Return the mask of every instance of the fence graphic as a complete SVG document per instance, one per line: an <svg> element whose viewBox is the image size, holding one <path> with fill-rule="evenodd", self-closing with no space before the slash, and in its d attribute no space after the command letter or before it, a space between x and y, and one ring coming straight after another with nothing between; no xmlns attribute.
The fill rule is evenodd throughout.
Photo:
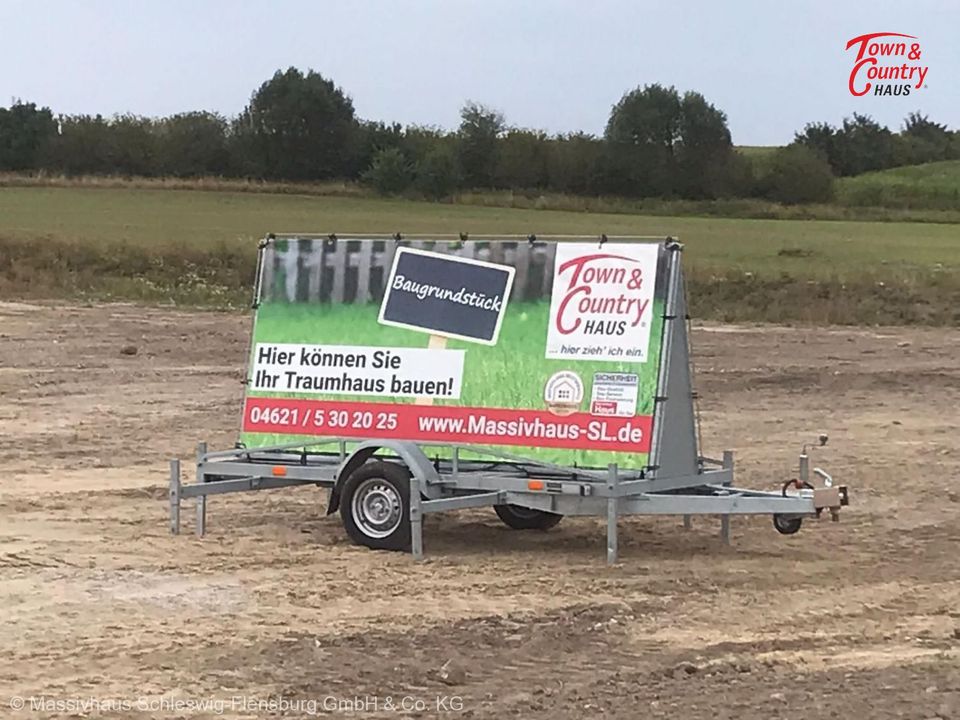
<svg viewBox="0 0 960 720"><path fill-rule="evenodd" d="M516 269L511 296L512 300L534 300L550 297L557 243L534 243L527 240L446 242L442 241L396 241L392 239L362 240L331 240L316 238L296 241L275 240L264 251L260 299L276 301L352 303L361 304L380 301L398 247L404 246L508 265Z"/></svg>

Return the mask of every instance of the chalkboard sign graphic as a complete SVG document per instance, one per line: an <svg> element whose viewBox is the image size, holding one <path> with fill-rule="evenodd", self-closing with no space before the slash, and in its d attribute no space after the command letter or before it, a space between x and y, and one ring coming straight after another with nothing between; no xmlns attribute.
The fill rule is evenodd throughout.
<svg viewBox="0 0 960 720"><path fill-rule="evenodd" d="M406 328L440 338L454 338L487 345L496 345L515 273L514 267L409 248L399 248L387 282L378 320L382 324ZM440 343L431 341L430 346L434 347Z"/></svg>

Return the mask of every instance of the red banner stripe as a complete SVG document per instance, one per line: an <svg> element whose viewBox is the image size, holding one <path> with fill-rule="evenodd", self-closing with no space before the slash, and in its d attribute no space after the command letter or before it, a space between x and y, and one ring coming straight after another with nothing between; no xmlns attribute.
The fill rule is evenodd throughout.
<svg viewBox="0 0 960 720"><path fill-rule="evenodd" d="M248 397L244 404L243 431L302 436L334 436L363 439L398 439L414 441L598 450L643 453L650 451L652 416L617 417L592 415L582 411L561 417L545 410L463 407L281 398Z"/></svg>

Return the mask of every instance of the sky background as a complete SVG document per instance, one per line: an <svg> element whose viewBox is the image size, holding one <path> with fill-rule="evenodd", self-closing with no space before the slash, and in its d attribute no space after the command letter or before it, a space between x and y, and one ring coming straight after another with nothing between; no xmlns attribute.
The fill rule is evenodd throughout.
<svg viewBox="0 0 960 720"><path fill-rule="evenodd" d="M864 112L896 130L908 112L919 110L955 129L960 126L960 0L760 2L608 0L278 0L250 2L215 0L112 1L0 0L0 106L17 98L48 106L58 113L130 113L155 116L202 109L233 116L245 106L252 92L280 67L313 68L349 93L360 118L456 128L459 109L468 98L502 111L511 125L563 132L602 133L612 105L629 89L653 82L699 91L727 114L734 142L741 145L785 144L808 120L838 123L853 112ZM855 50L845 51L848 38L879 30L917 35L929 70L925 88L905 97L852 97L846 88Z"/></svg>

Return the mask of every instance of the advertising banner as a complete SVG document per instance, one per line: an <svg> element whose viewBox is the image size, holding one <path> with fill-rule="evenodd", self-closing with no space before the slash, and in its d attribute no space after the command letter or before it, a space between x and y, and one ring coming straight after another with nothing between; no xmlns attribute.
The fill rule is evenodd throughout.
<svg viewBox="0 0 960 720"><path fill-rule="evenodd" d="M662 243L633 241L568 241L554 243L417 241L416 247L378 239L279 239L264 249L262 282L250 358L241 439L247 447L264 447L329 436L356 439L388 438L422 442L480 445L563 465L601 467L612 461L634 468L647 464L658 375L666 273Z"/></svg>

